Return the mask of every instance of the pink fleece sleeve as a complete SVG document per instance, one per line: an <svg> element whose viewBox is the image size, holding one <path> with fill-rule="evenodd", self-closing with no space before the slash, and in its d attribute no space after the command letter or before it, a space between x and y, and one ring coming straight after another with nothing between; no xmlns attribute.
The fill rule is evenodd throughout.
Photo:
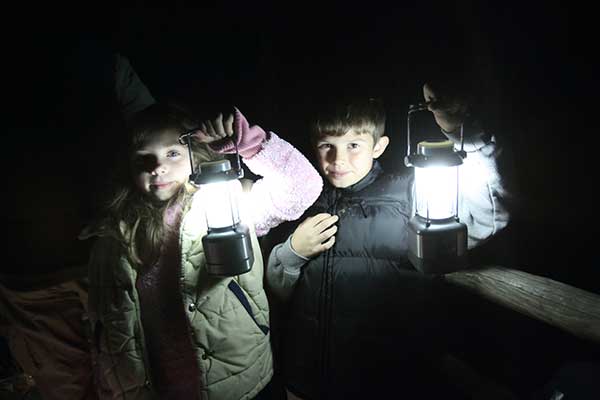
<svg viewBox="0 0 600 400"><path fill-rule="evenodd" d="M238 151L241 156L245 158L250 158L260 151L261 147L267 136L265 131L258 125L250 126L247 120L241 112L236 107L234 115L234 131L236 135ZM227 141L209 145L215 152L230 154L235 152L235 147L232 141Z"/></svg>
<svg viewBox="0 0 600 400"><path fill-rule="evenodd" d="M243 199L244 215L253 222L257 236L264 236L274 227L285 221L292 221L299 218L310 205L318 198L323 186L322 178L306 158L296 149L292 145L271 132L267 141L267 133L259 126L255 125L251 126L241 112L236 107L234 117L234 131L237 137L238 152L242 157L244 162L253 173L263 177L254 183L250 191ZM211 144L212 149L221 153L232 153L236 151L234 145L230 140L223 143Z"/></svg>
<svg viewBox="0 0 600 400"><path fill-rule="evenodd" d="M317 171L303 155L289 143L271 132L269 140L263 143L260 150L250 158L244 158L244 162L253 173L263 177L254 183L246 198L247 213L253 222L257 236L266 235L270 229L285 221L292 221L298 219L307 208L311 206L321 193L323 184L322 179Z"/></svg>

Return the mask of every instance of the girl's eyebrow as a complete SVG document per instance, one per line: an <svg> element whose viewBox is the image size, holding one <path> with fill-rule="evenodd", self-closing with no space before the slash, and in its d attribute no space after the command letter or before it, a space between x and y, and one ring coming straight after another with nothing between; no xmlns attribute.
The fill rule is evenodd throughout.
<svg viewBox="0 0 600 400"><path fill-rule="evenodd" d="M180 147L184 147L186 146L176 142L173 143L164 145L163 147L162 145L163 150L180 149L182 148ZM136 153L143 153L152 152L152 150L144 149L145 148L140 148L133 151Z"/></svg>

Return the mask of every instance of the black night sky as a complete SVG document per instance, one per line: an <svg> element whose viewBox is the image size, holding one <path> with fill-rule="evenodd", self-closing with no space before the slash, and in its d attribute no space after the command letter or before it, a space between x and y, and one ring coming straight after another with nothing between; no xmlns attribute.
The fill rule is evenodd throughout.
<svg viewBox="0 0 600 400"><path fill-rule="evenodd" d="M106 145L98 134L106 122L97 80L111 51L124 53L157 99L183 99L208 117L235 104L251 121L277 133L310 156L305 126L314 102L338 94L358 93L383 98L388 110L388 133L393 141L382 160L385 168L401 167L405 147L407 105L421 100L421 85L435 69L465 65L488 79L491 97L500 116L495 133L515 163L511 181L517 201L512 227L518 264L511 267L546 276L600 294L600 259L597 248L597 207L595 194L598 184L597 63L593 62L596 46L594 18L567 2L448 2L414 1L380 4L373 2L292 2L260 3L248 1L237 4L230 2L209 2L191 7L176 3L162 8L143 7L115 8L91 6L5 11L3 58L5 77L2 94L9 122L3 178L5 242L3 272L13 274L45 273L64 266L85 262L88 247L74 239L86 222L87 183L94 179L92 166L106 170L111 156L103 157Z"/></svg>

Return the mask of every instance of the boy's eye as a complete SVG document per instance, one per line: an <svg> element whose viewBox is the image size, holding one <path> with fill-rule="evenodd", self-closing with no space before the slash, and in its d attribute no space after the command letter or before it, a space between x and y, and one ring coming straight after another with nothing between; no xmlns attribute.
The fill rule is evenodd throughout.
<svg viewBox="0 0 600 400"><path fill-rule="evenodd" d="M357 149L361 146L357 143L351 143L347 146L351 149Z"/></svg>
<svg viewBox="0 0 600 400"><path fill-rule="evenodd" d="M327 143L322 143L322 144L317 145L318 149L327 150L325 149L330 149L331 147L331 145Z"/></svg>
<svg viewBox="0 0 600 400"><path fill-rule="evenodd" d="M180 156L182 154L179 151L175 150L171 150L167 152L167 157L172 158Z"/></svg>

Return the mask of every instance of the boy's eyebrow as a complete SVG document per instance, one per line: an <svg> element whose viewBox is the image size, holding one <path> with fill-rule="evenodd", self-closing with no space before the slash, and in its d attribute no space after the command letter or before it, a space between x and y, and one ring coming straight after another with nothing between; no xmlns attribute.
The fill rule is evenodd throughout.
<svg viewBox="0 0 600 400"><path fill-rule="evenodd" d="M358 141L365 142L367 141L367 139L362 137L355 137L357 138L348 139L348 142L354 142ZM317 143L322 143L331 141L331 140L326 138L322 138L317 140Z"/></svg>

